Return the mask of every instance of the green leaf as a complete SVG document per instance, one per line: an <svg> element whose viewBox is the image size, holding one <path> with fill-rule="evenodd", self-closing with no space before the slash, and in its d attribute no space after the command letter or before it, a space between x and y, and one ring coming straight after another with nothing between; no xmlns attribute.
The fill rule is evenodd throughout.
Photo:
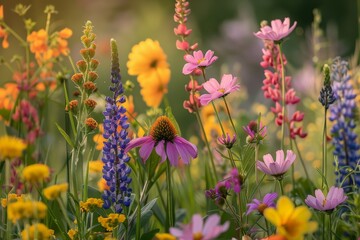
<svg viewBox="0 0 360 240"><path fill-rule="evenodd" d="M174 125L178 133L178 135L182 136L181 135L181 133L180 128L172 112L172 110L170 106L167 106L165 110L165 113L166 115L171 121Z"/></svg>
<svg viewBox="0 0 360 240"><path fill-rule="evenodd" d="M147 212L152 210L153 206L155 205L158 198L154 198L154 199L147 203L141 210L141 216Z"/></svg>
<svg viewBox="0 0 360 240"><path fill-rule="evenodd" d="M69 136L65 131L66 130L64 130L56 123L55 122L56 126L61 134L67 142L73 149L75 145L74 144Z"/></svg>
<svg viewBox="0 0 360 240"><path fill-rule="evenodd" d="M141 240L152 240L156 234L157 233L161 230L157 228L157 229L152 230L143 234L140 239Z"/></svg>

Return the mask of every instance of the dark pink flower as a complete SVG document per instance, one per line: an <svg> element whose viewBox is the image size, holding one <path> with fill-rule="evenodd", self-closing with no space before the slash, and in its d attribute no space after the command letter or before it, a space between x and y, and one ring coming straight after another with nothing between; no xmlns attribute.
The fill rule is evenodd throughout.
<svg viewBox="0 0 360 240"><path fill-rule="evenodd" d="M168 117L160 116L154 123L151 128L149 136L147 136L131 140L125 149L125 153L136 147L141 146L139 153L144 162L148 159L154 148L156 152L161 158L161 162L165 161L168 157L171 165L177 166L179 161L180 156L185 164L189 164L191 158L197 158L197 150L196 146L183 138L177 136L177 132L174 126Z"/></svg>
<svg viewBox="0 0 360 240"><path fill-rule="evenodd" d="M315 190L315 197L309 194L305 200L305 202L308 206L320 211L331 211L336 208L336 207L342 203L347 200L348 197L344 194L344 190L341 188L339 188L332 186L329 191L326 198L325 197L323 193L320 189Z"/></svg>
<svg viewBox="0 0 360 240"><path fill-rule="evenodd" d="M272 156L269 154L264 155L263 158L264 162L262 162L258 160L256 161L256 165L257 169L265 173L266 174L271 175L276 177L280 177L285 173L286 173L295 160L296 156L291 150L287 150L286 159L284 156L284 151L279 149L276 153L276 160L274 161Z"/></svg>
<svg viewBox="0 0 360 240"><path fill-rule="evenodd" d="M296 20L293 25L293 26L290 27L290 19L286 17L283 23L280 19L278 19L271 21L271 27L266 25L266 26L260 28L262 29L256 33L254 33L255 36L261 39L266 40L279 41L288 36L295 28L297 24Z"/></svg>
<svg viewBox="0 0 360 240"><path fill-rule="evenodd" d="M230 136L227 132L225 137L224 134L222 137L218 137L218 139L217 139L219 143L225 146L226 148L231 149L234 144L235 143L237 139L236 134L233 135L233 137L230 137Z"/></svg>
<svg viewBox="0 0 360 240"><path fill-rule="evenodd" d="M204 94L200 96L200 102L203 106L208 104L210 102L221 97L223 97L237 90L239 90L240 86L237 82L237 78L232 76L231 74L224 74L221 80L220 85L219 83L216 79L212 78L211 78L206 82L201 85L205 88L204 89L208 92L208 94Z"/></svg>
<svg viewBox="0 0 360 240"><path fill-rule="evenodd" d="M215 214L211 215L204 221L200 214L194 214L191 221L189 224L183 225L179 228L173 228L175 227L170 228L170 233L178 239L181 240L191 240L198 239L207 240L218 239L217 237L224 232L227 231L230 225L228 221L221 225L220 222L221 219L219 215Z"/></svg>
<svg viewBox="0 0 360 240"><path fill-rule="evenodd" d="M267 129L265 125L264 127L260 121L259 127L258 124L256 121L250 121L248 125L243 127L243 129L248 135L246 139L246 142L249 143L255 143L259 144L265 137L267 133Z"/></svg>
<svg viewBox="0 0 360 240"><path fill-rule="evenodd" d="M210 50L208 50L205 55L203 53L200 49L199 51L195 51L194 50L193 55L188 54L184 56L185 61L187 62L184 66L182 71L184 75L188 75L192 73L195 69L200 68L205 68L209 66L219 58L215 55L214 57L214 52Z"/></svg>
<svg viewBox="0 0 360 240"><path fill-rule="evenodd" d="M243 178L242 175L240 175L237 168L233 168L230 172L230 176L229 178L225 180L225 186L228 190L232 189L235 193L239 193L241 191L241 187L243 182Z"/></svg>
<svg viewBox="0 0 360 240"><path fill-rule="evenodd" d="M251 203L247 204L248 211L247 209L246 215L248 215L252 212L257 211L261 214L263 214L263 212L266 208L271 207L275 208L275 205L274 200L277 198L278 194L274 192L275 193L269 193L265 195L262 201L261 201L257 199L253 199Z"/></svg>

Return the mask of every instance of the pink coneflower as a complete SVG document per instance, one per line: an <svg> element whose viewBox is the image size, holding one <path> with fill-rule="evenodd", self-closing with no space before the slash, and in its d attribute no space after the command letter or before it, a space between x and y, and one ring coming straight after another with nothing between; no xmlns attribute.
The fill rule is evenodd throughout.
<svg viewBox="0 0 360 240"><path fill-rule="evenodd" d="M221 225L220 224L220 216L216 214L210 216L204 221L200 214L194 214L191 221L189 224L181 226L181 229L177 228L170 228L170 233L174 236L181 240L199 240L197 239L205 240L209 240L216 239L219 235L228 230L229 226L230 225L228 221Z"/></svg>
<svg viewBox="0 0 360 240"><path fill-rule="evenodd" d="M211 78L206 82L201 85L205 88L204 89L208 92L208 94L204 94L200 96L200 102L202 105L206 105L213 100L223 97L237 90L239 90L240 86L240 85L235 82L237 82L237 78L232 76L231 74L224 74L221 80L220 85L219 83L216 79L212 78Z"/></svg>
<svg viewBox="0 0 360 240"><path fill-rule="evenodd" d="M325 197L323 193L320 189L315 190L315 197L309 194L305 200L305 203L309 206L317 210L322 211L331 211L336 208L336 207L342 203L347 200L348 197L344 194L344 190L341 188L339 188L332 186L329 191L326 198Z"/></svg>
<svg viewBox="0 0 360 240"><path fill-rule="evenodd" d="M278 19L271 21L271 27L266 25L266 26L261 27L260 31L256 33L254 33L255 36L261 39L266 40L279 41L288 36L295 28L297 24L296 20L293 25L293 26L290 27L290 19L286 17L283 23L280 19Z"/></svg>
<svg viewBox="0 0 360 240"><path fill-rule="evenodd" d="M276 161L274 161L272 156L269 154L264 155L263 158L264 162L262 162L258 160L256 161L256 165L257 169L265 173L266 174L271 175L277 177L282 177L283 174L288 170L295 160L296 156L291 150L287 150L286 159L284 156L284 151L279 149L276 153Z"/></svg>
<svg viewBox="0 0 360 240"><path fill-rule="evenodd" d="M246 213L246 215L248 215L252 212L257 211L261 214L263 214L263 212L266 208L271 207L275 208L275 205L274 200L277 198L278 194L276 193L269 193L265 195L262 201L261 201L257 199L253 199L251 203L247 204L248 209Z"/></svg>
<svg viewBox="0 0 360 240"><path fill-rule="evenodd" d="M204 56L203 52L200 49L199 51L195 51L194 50L193 55L188 54L184 56L185 61L187 62L184 66L182 71L184 75L188 75L198 68L205 68L209 66L219 58L216 56L214 56L214 52L210 50L207 51Z"/></svg>
<svg viewBox="0 0 360 240"><path fill-rule="evenodd" d="M139 153L141 158L146 161L154 148L156 152L161 158L161 162L165 161L167 157L172 165L177 167L179 158L180 156L185 164L189 164L191 158L197 158L197 150L196 146L183 138L177 136L177 132L174 126L168 117L164 116L159 116L156 120L151 127L149 136L147 136L131 140L125 150L125 153L132 149L136 147L141 146Z"/></svg>

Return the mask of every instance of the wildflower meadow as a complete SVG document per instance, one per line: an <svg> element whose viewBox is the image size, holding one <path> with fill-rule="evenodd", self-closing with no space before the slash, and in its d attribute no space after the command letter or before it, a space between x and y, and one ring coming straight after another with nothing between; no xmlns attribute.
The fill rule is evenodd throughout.
<svg viewBox="0 0 360 240"><path fill-rule="evenodd" d="M173 0L163 6L164 14L158 14L155 5L134 15L144 22L159 21L158 30L141 39L138 32L151 32L133 27L137 20L127 11L119 21L114 14L101 26L87 11L85 1L73 1L88 19L78 25L63 21L67 13L58 1L39 10L36 0L30 5L10 1L0 6L0 192L0 239L48 240L53 239L79 240L122 239L153 240L270 239L274 240L329 239L360 239L360 76L359 57L360 41L354 42L354 50L347 54L336 50L334 38L325 34L320 10L311 11L311 29L305 29L301 20L289 14L246 25L245 18L226 24L211 48L206 38L200 39L202 29L195 24L195 16L201 16L213 21L212 12L193 7L197 1ZM301 46L297 38L308 36L309 52L293 56ZM125 30L101 36L101 28L111 25L111 21L117 21L117 28ZM248 34L247 47L242 46L241 34ZM358 21L350 26L356 33ZM234 64L240 54L247 56ZM307 69L294 59L306 62ZM129 10L132 4L128 3L121 7ZM246 68L253 61L256 68Z"/></svg>

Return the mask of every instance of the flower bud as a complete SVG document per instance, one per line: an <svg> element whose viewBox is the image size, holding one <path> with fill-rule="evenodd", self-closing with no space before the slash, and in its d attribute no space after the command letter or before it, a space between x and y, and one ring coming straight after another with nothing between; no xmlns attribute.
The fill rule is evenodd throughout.
<svg viewBox="0 0 360 240"><path fill-rule="evenodd" d="M78 109L78 100L72 100L72 102L71 100L65 108L65 111L70 111L75 114L77 113Z"/></svg>
<svg viewBox="0 0 360 240"><path fill-rule="evenodd" d="M98 124L96 120L92 118L88 118L85 120L85 124L89 131L95 130L98 126Z"/></svg>
<svg viewBox="0 0 360 240"><path fill-rule="evenodd" d="M81 73L75 73L71 78L71 79L75 84L80 85L83 81L83 74Z"/></svg>
<svg viewBox="0 0 360 240"><path fill-rule="evenodd" d="M88 80L92 82L93 82L98 78L98 74L96 72L92 71L91 70L88 74Z"/></svg>
<svg viewBox="0 0 360 240"><path fill-rule="evenodd" d="M85 103L86 107L89 112L94 111L92 110L96 107L97 103L95 100L91 99L86 99L84 103Z"/></svg>
<svg viewBox="0 0 360 240"><path fill-rule="evenodd" d="M85 82L83 85L84 88L87 93L90 94L96 91L97 91L97 89L96 85L92 82Z"/></svg>
<svg viewBox="0 0 360 240"><path fill-rule="evenodd" d="M99 61L95 59L91 59L90 66L90 70L95 71L99 64Z"/></svg>
<svg viewBox="0 0 360 240"><path fill-rule="evenodd" d="M87 63L83 60L78 60L76 64L80 72L84 73L86 71L87 67Z"/></svg>

